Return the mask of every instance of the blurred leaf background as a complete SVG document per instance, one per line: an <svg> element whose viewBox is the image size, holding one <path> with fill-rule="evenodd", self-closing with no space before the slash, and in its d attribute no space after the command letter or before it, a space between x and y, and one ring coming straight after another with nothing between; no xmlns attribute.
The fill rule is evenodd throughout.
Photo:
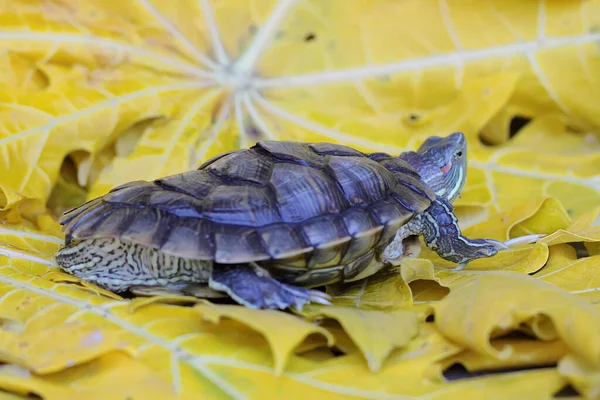
<svg viewBox="0 0 600 400"><path fill-rule="evenodd" d="M0 386L8 399L36 395L45 399L86 398L348 398L430 397L547 398L559 392L572 397L600 398L600 219L600 1L534 0L437 0L295 0L135 0L124 2L93 0L0 0L0 362ZM457 272L426 249L417 260L405 260L401 268L351 285L327 288L335 297L335 308L310 307L301 314L255 310L185 298L124 299L62 273L52 259L63 239L55 218L64 211L130 180L155 178L192 169L214 155L269 139L337 142L366 151L398 152L416 148L428 135L444 135L462 130L469 139L468 183L455 206L466 234L503 240L536 233L548 235L538 243L515 248Z"/></svg>

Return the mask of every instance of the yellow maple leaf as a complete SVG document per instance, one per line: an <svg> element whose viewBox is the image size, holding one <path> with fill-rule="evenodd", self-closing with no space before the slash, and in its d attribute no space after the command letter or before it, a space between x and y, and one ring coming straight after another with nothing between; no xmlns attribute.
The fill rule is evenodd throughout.
<svg viewBox="0 0 600 400"><path fill-rule="evenodd" d="M596 255L578 258L575 250L572 246L564 244L560 244L552 247L548 261L544 268L533 275L536 278L554 284L571 293L584 298L589 302L596 305L600 299L600 278L597 273L600 268L600 256Z"/></svg>
<svg viewBox="0 0 600 400"><path fill-rule="evenodd" d="M456 341L472 349L500 359L509 357L514 350L508 344L502 348L495 348L489 343L497 328L503 331L519 328L521 324L530 324L534 333L543 339L561 338L573 353L597 368L600 364L600 311L562 290L536 279L513 273L494 272L486 274L479 274L470 281L451 293L439 303L435 305L436 323L441 332Z"/></svg>
<svg viewBox="0 0 600 400"><path fill-rule="evenodd" d="M358 310L354 308L334 307L319 307L314 311L314 307L304 314L310 319L319 319L326 317L336 319L365 356L371 371L375 372L379 371L384 361L395 348L403 347L419 333L417 316L414 312L406 310L402 311L384 312L373 310Z"/></svg>
<svg viewBox="0 0 600 400"><path fill-rule="evenodd" d="M504 386L504 393L523 391L553 393L563 386L569 377L551 368L536 373L526 372L454 381L444 379L441 374L451 360L466 363L474 371L492 367L519 367L561 358L564 347L557 346L543 352L519 342L491 342L513 344L516 351L508 358L495 361L494 357L478 358L450 334L451 342L443 334L452 324L442 324L438 330L423 321L415 332L416 316L405 301L394 303L395 291L400 290L412 297L410 271L421 281L430 276L457 294L467 295L475 272L452 272L440 267L407 269L400 274L377 276L363 282L351 302L340 302L340 308L321 308L305 311L306 315L318 318L319 326L279 311L249 310L239 306L198 304L191 309L173 298L173 304L161 304L160 297L152 301L114 298L59 271L53 264L52 257L58 245L57 238L25 226L11 225L4 229L0 249L0 291L3 295L0 334L4 350L0 356L9 366L0 371L0 386L17 393L32 391L52 397L86 395L80 387L92 389L109 379L115 380L112 388L118 392L161 397L193 398L200 390L209 397L234 396L256 396L277 397L279 393L345 398L350 395L366 397L427 395L434 398L491 393ZM77 370L89 377L85 383L73 378ZM336 356L329 349L331 345L344 350L346 355ZM111 396L113 392L97 390L95 396ZM28 352L23 352L18 343L30 343ZM551 255L565 245L551 246ZM61 342L67 331L72 340ZM457 285L457 278L462 276L466 281ZM552 261L546 267L551 269L556 262ZM116 379L119 373L128 380ZM143 383L149 380L154 382L149 386ZM339 321L337 326L326 322ZM398 280L409 282L403 286ZM114 365L114 376L109 366Z"/></svg>
<svg viewBox="0 0 600 400"><path fill-rule="evenodd" d="M600 251L597 208L600 203L600 119L595 100L600 93L600 62L597 56L599 0L583 2L489 2L466 5L455 1L384 1L246 0L112 1L15 0L0 3L0 284L1 388L12 393L53 398L85 397L204 398L411 397L448 398L501 396L550 397L569 382L585 396L598 393L597 309L599 288L594 275ZM508 240L524 234L547 234L536 244L519 246L456 272L425 248L419 258L358 282L328 287L336 307L313 309L311 314L290 315L207 303L180 296L130 300L69 276L58 269L52 259L63 238L47 207L55 214L130 180L155 178L192 169L211 156L267 139L338 142L367 151L399 152L416 148L428 135L443 135L464 130L469 142L469 178L455 209L468 236ZM469 371L536 365L559 361L557 367L451 381L441 374L450 363L462 362ZM539 337L533 344L495 336L513 330ZM511 344L511 355L493 350ZM566 329L572 319L579 329L574 333ZM489 298L503 288L499 301ZM482 303L469 304L470 294ZM586 354L585 343L597 350ZM567 243L579 244L577 254ZM469 305L474 313L460 314Z"/></svg>
<svg viewBox="0 0 600 400"><path fill-rule="evenodd" d="M594 399L600 397L600 373L598 370L581 359L571 355L572 356L567 356L560 361L558 368L559 373L564 377L587 398Z"/></svg>
<svg viewBox="0 0 600 400"><path fill-rule="evenodd" d="M446 368L456 364L460 364L470 372L492 371L511 368L512 369L523 368L555 364L560 360L568 353L568 349L562 340L545 341L535 341L528 338L502 338L500 339L492 340L491 345L496 348L510 348L515 350L507 357L500 358L487 355L483 355L475 351L469 350L464 351L450 357L443 361L442 365Z"/></svg>
<svg viewBox="0 0 600 400"><path fill-rule="evenodd" d="M5 177L10 165L12 174L1 182L3 208L11 207L22 198L46 199L58 177L61 162L69 154L79 154L78 166L87 165L79 181L91 186L90 197L100 194L120 183L135 179L149 179L194 168L201 161L217 153L268 138L338 141L364 149L397 152L414 147L427 136L461 129L468 135L472 153L468 184L458 205L480 207L490 212L506 210L533 195L557 197L575 215L600 199L598 180L598 143L569 137L566 126L587 129L600 123L581 94L598 92L590 71L595 71L593 17L583 23L563 24L594 7L586 3L565 6L501 3L473 8L487 19L485 39L475 23L461 23L471 12L456 4L382 2L378 4L356 1L351 8L290 0L256 2L246 1L182 1L175 7L147 0L118 5L93 0L72 7L60 2L15 2L0 9L6 32L1 38L6 51L0 64L7 89L2 91L2 118L5 128L0 144L8 158L0 171ZM130 128L150 119L129 154L119 155L97 175L88 168L99 153L115 145ZM507 129L498 128L516 115L535 119L512 141L506 143ZM485 149L475 137L486 126L488 135L503 146ZM558 70L570 70L571 83L567 85ZM358 25L350 30L344 20Z"/></svg>
<svg viewBox="0 0 600 400"><path fill-rule="evenodd" d="M146 399L177 399L175 391L167 383L163 381L149 368L141 362L134 360L119 352L113 352L97 358L83 365L77 365L61 371L45 375L32 374L29 370L13 365L6 365L0 368L0 387L27 397L32 393L47 399L54 399L84 397L88 399L99 399L116 398L124 396L139 397Z"/></svg>

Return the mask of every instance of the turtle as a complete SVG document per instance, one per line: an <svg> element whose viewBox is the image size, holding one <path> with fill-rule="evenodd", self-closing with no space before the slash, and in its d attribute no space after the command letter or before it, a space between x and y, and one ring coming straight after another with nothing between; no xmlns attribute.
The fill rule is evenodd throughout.
<svg viewBox="0 0 600 400"><path fill-rule="evenodd" d="M229 297L242 306L267 309L301 308L308 303L330 304L331 297L319 289L331 284L353 282L371 276L387 266L398 265L404 257L418 255L421 236L426 245L444 259L459 264L494 255L506 247L502 242L483 238L471 239L462 235L452 204L459 196L466 180L467 166L467 142L463 132L455 132L445 137L429 136L417 150L393 155L383 152L363 152L346 145L333 143L268 140L217 155L193 170L149 181L137 180L120 185L104 194L64 213L59 220L66 239L56 255L56 263L68 273L112 292L145 295L172 293L202 297Z"/></svg>

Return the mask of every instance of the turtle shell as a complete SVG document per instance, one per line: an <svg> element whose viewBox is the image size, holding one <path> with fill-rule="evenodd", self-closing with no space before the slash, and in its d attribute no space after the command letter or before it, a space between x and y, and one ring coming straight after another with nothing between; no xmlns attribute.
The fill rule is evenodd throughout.
<svg viewBox="0 0 600 400"><path fill-rule="evenodd" d="M399 158L383 153L363 153L346 146L327 143L304 143L280 141L264 141L250 148L222 154L204 163L199 169L147 182L135 181L116 187L108 193L64 214L60 221L66 236L81 240L112 237L152 247L168 254L185 258L209 260L224 264L255 262L303 272L352 263L356 270L373 258L375 250L384 247L390 242L399 227L416 214L428 208L435 195L409 164Z"/></svg>

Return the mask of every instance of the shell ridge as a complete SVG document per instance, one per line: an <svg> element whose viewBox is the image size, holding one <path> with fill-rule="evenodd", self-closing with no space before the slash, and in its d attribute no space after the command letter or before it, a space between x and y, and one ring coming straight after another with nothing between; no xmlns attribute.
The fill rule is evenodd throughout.
<svg viewBox="0 0 600 400"><path fill-rule="evenodd" d="M104 220L106 216L110 216L110 205L107 210L102 211L102 210L108 202L101 201L98 205L85 211L94 212L96 209L101 211L94 214L82 213L77 216L73 221L75 221L68 228L68 233L73 235L77 231L82 229L82 224L85 223L91 224L88 228L88 230L93 231L95 227L101 224ZM94 217L92 218L85 218L87 217Z"/></svg>
<svg viewBox="0 0 600 400"><path fill-rule="evenodd" d="M81 214L86 211L93 208L96 205L101 202L101 199L96 198L86 202L83 204L75 208L63 213L63 214L59 220L60 225L66 225L71 221L76 218Z"/></svg>
<svg viewBox="0 0 600 400"><path fill-rule="evenodd" d="M435 197L432 198L431 194L425 191L413 184L409 182L402 181L398 181L399 184L408 188L415 192L424 197L426 197L431 201L435 200Z"/></svg>
<svg viewBox="0 0 600 400"><path fill-rule="evenodd" d="M388 156L390 157L375 159L376 163L377 162L392 173L400 173L413 176L415 178L421 180L422 178L418 173L407 161L403 159L398 156ZM373 154L378 154L377 152Z"/></svg>
<svg viewBox="0 0 600 400"><path fill-rule="evenodd" d="M268 256L270 257L266 260L270 260L274 259L273 255L270 253L268 244L266 243L261 234L258 228L255 228L254 231L257 237L259 243L262 248L263 253L270 255ZM276 224L277 223L272 223L267 225L267 226L271 226ZM263 261L267 261L265 260L260 260Z"/></svg>
<svg viewBox="0 0 600 400"><path fill-rule="evenodd" d="M346 194L343 188L343 187L339 181L335 176L333 172L333 169L329 166L330 160L331 162L332 157L331 155L327 155L325 156L324 157L324 161L322 170L325 175L335 183L335 185L339 192L342 197L343 198L347 200ZM347 205L350 207L350 204Z"/></svg>
<svg viewBox="0 0 600 400"><path fill-rule="evenodd" d="M273 207L277 214L280 220L281 221L285 221L285 220L278 205L277 196L276 191L269 179L269 182L265 185L265 189L268 193L268 194L275 202L275 207ZM268 225L278 223L277 221L276 221Z"/></svg>
<svg viewBox="0 0 600 400"><path fill-rule="evenodd" d="M207 169L208 173L217 179L221 180L221 184L233 186L237 183L243 183L250 186L261 187L264 185L239 177L231 177L224 174L219 174L217 170L211 169ZM204 197L208 197L209 193Z"/></svg>
<svg viewBox="0 0 600 400"><path fill-rule="evenodd" d="M199 165L199 167L195 170L203 170L215 162L229 155L238 151L240 150L233 150L231 151L225 152L223 153L210 158Z"/></svg>
<svg viewBox="0 0 600 400"><path fill-rule="evenodd" d="M170 184L161 179L157 179L152 183L164 190L178 193L186 195L194 199L201 200L197 196L192 193L176 186ZM209 174L220 182L221 184L222 180L219 176L210 173L210 170L208 170ZM205 196L206 197L219 185L214 185Z"/></svg>
<svg viewBox="0 0 600 400"><path fill-rule="evenodd" d="M413 213L417 213L417 211L414 207L410 205L406 202L400 198L401 197L396 194L393 195L394 200L398 202L402 206Z"/></svg>

